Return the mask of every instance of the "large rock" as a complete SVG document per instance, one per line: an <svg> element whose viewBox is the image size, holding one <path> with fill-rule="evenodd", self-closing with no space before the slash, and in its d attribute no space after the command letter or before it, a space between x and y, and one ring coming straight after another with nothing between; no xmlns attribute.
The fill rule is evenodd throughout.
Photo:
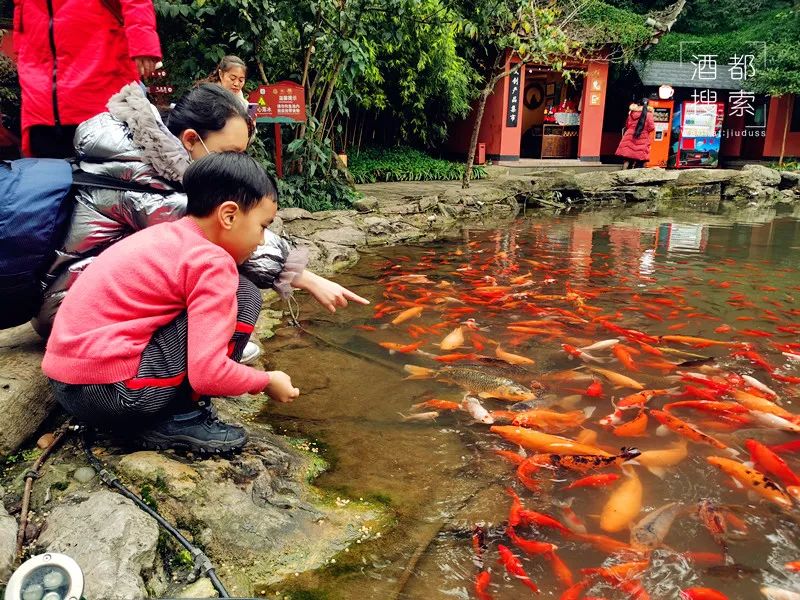
<svg viewBox="0 0 800 600"><path fill-rule="evenodd" d="M680 174L674 170L666 170L657 166L656 168L645 168L624 170L618 171L613 173L614 180L619 184L624 185L646 185L659 184L673 181L677 179Z"/></svg>
<svg viewBox="0 0 800 600"><path fill-rule="evenodd" d="M763 203L776 201L782 197L778 191L778 187L781 183L781 176L778 171L762 165L745 165L741 171L733 177L723 189L723 195L727 198L731 199L738 205L742 205L752 201L757 201Z"/></svg>
<svg viewBox="0 0 800 600"><path fill-rule="evenodd" d="M352 265L358 262L359 254L353 247L341 245L324 241L318 241L316 245L320 249L320 254L316 260L316 264L320 265L324 271L329 272L340 270Z"/></svg>
<svg viewBox="0 0 800 600"><path fill-rule="evenodd" d="M150 451L139 451L127 455L119 462L119 468L135 481L157 481L160 487L165 491L176 497L184 497L196 489L197 485L201 478L198 472L187 464L168 458L162 454Z"/></svg>
<svg viewBox="0 0 800 600"><path fill-rule="evenodd" d="M616 180L612 173L597 171L599 172L589 172L576 174L574 178L579 190L583 193L594 193L598 192L609 191L615 186Z"/></svg>
<svg viewBox="0 0 800 600"><path fill-rule="evenodd" d="M186 587L173 596L176 598L195 599L202 598L218 598L219 594L209 579L204 577L196 581L192 584Z"/></svg>
<svg viewBox="0 0 800 600"><path fill-rule="evenodd" d="M316 232L310 236L312 240L342 246L354 247L366 245L366 234L353 226L342 226L332 229L326 229Z"/></svg>
<svg viewBox="0 0 800 600"><path fill-rule="evenodd" d="M277 215L285 222L290 222L299 219L310 219L314 218L312 213L304 209L296 207L289 207L278 210Z"/></svg>
<svg viewBox="0 0 800 600"><path fill-rule="evenodd" d="M758 164L749 164L744 166L737 177L737 180L753 181L765 186L777 187L781 182L781 174L777 170Z"/></svg>
<svg viewBox="0 0 800 600"><path fill-rule="evenodd" d="M33 435L56 404L49 385L40 368L45 343L33 330L28 324L0 332L0 412L3 424L0 428L0 456L12 453L28 438Z"/></svg>
<svg viewBox="0 0 800 600"><path fill-rule="evenodd" d="M419 238L422 234L420 230L400 219L389 219L377 216L370 216L363 219L362 225L365 229L367 234L367 240L369 245L390 245L404 242L410 240Z"/></svg>
<svg viewBox="0 0 800 600"><path fill-rule="evenodd" d="M680 171L675 185L680 186L699 186L717 183L729 182L739 171L724 169L685 169Z"/></svg>
<svg viewBox="0 0 800 600"><path fill-rule="evenodd" d="M16 540L18 525L16 519L7 513L1 501L0 503L0 584L7 582L11 574L15 556Z"/></svg>
<svg viewBox="0 0 800 600"><path fill-rule="evenodd" d="M158 528L155 522L129 500L118 494L103 489L87 494L76 494L69 497L66 503L56 506L47 518L46 525L38 541L43 551L64 553L75 559L85 574L85 597L90 598L102 598L108 600L123 600L141 598L148 595L143 577L154 570L158 537Z"/></svg>

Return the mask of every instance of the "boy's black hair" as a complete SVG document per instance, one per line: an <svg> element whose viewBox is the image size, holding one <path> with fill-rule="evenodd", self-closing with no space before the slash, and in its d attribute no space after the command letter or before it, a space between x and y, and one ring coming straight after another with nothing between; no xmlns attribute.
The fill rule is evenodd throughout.
<svg viewBox="0 0 800 600"><path fill-rule="evenodd" d="M247 110L236 96L218 84L204 83L193 89L183 96L170 111L166 121L166 125L170 132L178 138L187 129L194 129L203 139L209 132L222 130L229 119L237 116L249 123L249 118Z"/></svg>
<svg viewBox="0 0 800 600"><path fill-rule="evenodd" d="M184 174L183 187L187 197L187 215L202 217L210 215L214 209L226 201L235 201L245 213L256 205L266 196L278 203L278 194L276 184L256 160L246 154L235 152L221 152L208 154L190 165Z"/></svg>

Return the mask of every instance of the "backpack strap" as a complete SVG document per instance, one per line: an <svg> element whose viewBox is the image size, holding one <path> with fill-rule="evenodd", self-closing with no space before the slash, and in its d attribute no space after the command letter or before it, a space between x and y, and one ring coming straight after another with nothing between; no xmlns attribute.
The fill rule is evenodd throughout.
<svg viewBox="0 0 800 600"><path fill-rule="evenodd" d="M81 170L73 165L73 185L78 185L86 187L101 188L123 191L129 191L153 194L169 195L182 192L180 186L173 189L160 189L128 181L121 180L110 176L90 173Z"/></svg>

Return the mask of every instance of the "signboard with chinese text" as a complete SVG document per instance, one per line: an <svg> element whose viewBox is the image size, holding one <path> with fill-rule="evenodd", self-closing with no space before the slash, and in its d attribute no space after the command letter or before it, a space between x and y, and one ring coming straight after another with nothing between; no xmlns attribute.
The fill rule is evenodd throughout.
<svg viewBox="0 0 800 600"><path fill-rule="evenodd" d="M261 85L250 93L248 97L249 102L256 105L255 116L256 122L305 122L306 117L305 91L302 85L289 81L282 81L269 85Z"/></svg>
<svg viewBox="0 0 800 600"><path fill-rule="evenodd" d="M521 73L518 71L509 76L509 92L508 101L507 120L506 127L518 127L519 116L518 111L519 111L520 89Z"/></svg>

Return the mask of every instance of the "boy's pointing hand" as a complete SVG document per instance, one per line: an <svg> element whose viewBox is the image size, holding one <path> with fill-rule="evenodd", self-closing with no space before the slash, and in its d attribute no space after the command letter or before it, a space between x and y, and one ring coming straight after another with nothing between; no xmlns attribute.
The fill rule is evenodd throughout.
<svg viewBox="0 0 800 600"><path fill-rule="evenodd" d="M269 397L276 401L285 403L292 401L299 396L299 389L293 386L289 375L281 371L269 371L270 381L265 390Z"/></svg>

